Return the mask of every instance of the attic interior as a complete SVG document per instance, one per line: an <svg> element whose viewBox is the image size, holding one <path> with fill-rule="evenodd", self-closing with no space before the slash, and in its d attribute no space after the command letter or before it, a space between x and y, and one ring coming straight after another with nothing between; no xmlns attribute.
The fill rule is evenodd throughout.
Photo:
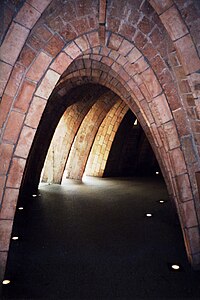
<svg viewBox="0 0 200 300"><path fill-rule="evenodd" d="M0 298L9 299L198 299L200 294L200 133L200 2L192 0L4 0L0 4L0 208Z"/></svg>
<svg viewBox="0 0 200 300"><path fill-rule="evenodd" d="M5 277L10 279L11 284L3 286L3 299L43 298L65 299L110 299L123 298L127 299L157 297L161 298L163 294L168 297L191 297L199 295L199 275L192 270L187 260L180 226L176 210L168 194L157 160L141 126L134 115L123 101L108 89L98 85L87 83L72 90L69 94L72 100L62 116L55 130L45 158L43 151L45 143L43 127L35 138L36 142L28 161L26 173L14 223L11 244ZM32 186L26 189L38 166L35 162L39 160L40 154L44 161L41 173L34 178L40 178L39 189ZM178 266L178 270L174 270L172 266ZM44 114L44 126L46 118Z"/></svg>

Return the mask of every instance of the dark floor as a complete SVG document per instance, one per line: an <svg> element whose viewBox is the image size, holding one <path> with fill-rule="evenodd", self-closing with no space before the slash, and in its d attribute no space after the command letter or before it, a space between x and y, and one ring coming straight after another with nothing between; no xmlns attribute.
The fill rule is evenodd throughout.
<svg viewBox="0 0 200 300"><path fill-rule="evenodd" d="M160 179L96 179L88 178L85 183L68 180L65 186L53 185L42 185L39 190L40 196L28 199L23 203L24 209L17 211L13 234L19 236L19 240L11 242L11 247L7 269L5 277L11 280L11 284L3 287L3 299L200 299L200 273L192 271L187 261L180 228L176 215L168 199L165 186ZM177 263L181 265L181 271L171 271L169 264ZM153 213L152 217L146 217L145 213ZM157 201L161 199L168 201L162 204Z"/></svg>

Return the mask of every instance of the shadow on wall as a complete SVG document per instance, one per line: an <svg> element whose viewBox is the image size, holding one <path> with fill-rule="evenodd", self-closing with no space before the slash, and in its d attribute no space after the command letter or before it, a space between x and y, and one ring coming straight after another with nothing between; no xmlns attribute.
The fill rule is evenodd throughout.
<svg viewBox="0 0 200 300"><path fill-rule="evenodd" d="M160 169L155 156L142 128L136 119L133 113L129 110L121 123L112 145L109 155L104 174L104 177L124 177L137 176L156 175L156 171L161 175Z"/></svg>

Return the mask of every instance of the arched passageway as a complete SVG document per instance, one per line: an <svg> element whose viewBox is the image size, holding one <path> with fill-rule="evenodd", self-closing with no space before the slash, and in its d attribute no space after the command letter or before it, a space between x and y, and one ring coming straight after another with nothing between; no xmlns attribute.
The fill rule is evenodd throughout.
<svg viewBox="0 0 200 300"><path fill-rule="evenodd" d="M98 99L105 92L101 89L108 89L129 107L135 115L142 127L156 156L168 189L168 193L173 200L179 216L188 258L194 268L198 268L200 260L200 248L199 229L200 209L198 188L199 157L199 71L200 67L199 52L200 39L195 30L199 25L199 4L195 1L171 1L161 2L156 0L148 1L98 1L94 0L82 1L19 1L19 6L9 8L11 12L2 34L1 57L1 105L0 109L1 125L1 206L0 219L1 233L0 252L2 276L4 272L16 206L20 188L33 192L37 189L42 168L53 133L61 117L68 107L83 100L81 90L86 89L86 84L97 84L104 87L93 91ZM3 2L6 16L8 6ZM92 102L92 94L88 95Z"/></svg>

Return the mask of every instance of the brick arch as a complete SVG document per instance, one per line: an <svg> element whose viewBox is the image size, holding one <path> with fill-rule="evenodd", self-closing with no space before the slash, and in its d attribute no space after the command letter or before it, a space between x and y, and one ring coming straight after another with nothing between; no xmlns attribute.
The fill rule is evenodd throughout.
<svg viewBox="0 0 200 300"><path fill-rule="evenodd" d="M133 33L133 29L127 23L120 35L114 36L118 30L117 25L110 22L108 26L113 30L107 30L106 40L100 36L100 41L97 23L93 22L93 31L88 33L84 36L79 36L80 40L66 46L64 41L58 35L47 32L42 36L46 38L50 34L49 41L45 40L45 47L34 44L34 35L31 35L34 51L30 48L30 39L21 52L21 50L29 34L30 30L40 16L40 6L36 7L34 19L26 17L24 5L17 16L18 20L12 23L2 45L2 52L7 53L2 58L1 65L5 75L2 81L1 92L4 92L1 104L1 123L2 127L1 134L3 141L1 145L1 156L4 161L1 173L1 194L3 198L1 210L2 240L0 251L2 259L5 259L9 244L9 240L18 192L27 156L41 116L50 95L60 76L75 58L84 50L88 51L86 45L97 48L102 40L108 42L108 48L114 48L117 53L121 46L134 34L134 42L138 49L142 49L142 54L147 53L147 44L151 49L152 56L153 50L150 40L144 46L145 36L155 36L154 29L148 26L149 22L144 18L137 24L139 28L137 34ZM155 123L151 123L149 129L144 120L143 124L149 138L154 137L155 144L162 156L170 166L167 168L174 197L184 202L177 205L177 209L182 211L182 229L186 223L185 234L188 246L188 253L194 264L199 264L199 232L197 226L193 198L196 202L196 207L199 213L199 204L197 188L194 175L199 169L199 144L198 133L195 133L195 140L191 133L190 118L182 102L177 97L171 121L164 123ZM167 24L167 14L173 2L167 1L168 8L164 3L166 14L160 17L168 32L172 32L171 39L181 61L190 84L194 95L195 113L199 114L198 93L197 89L199 80L199 76L195 69L200 64L194 44L189 33L180 36L177 41L172 39L178 25L184 29L179 13L177 21L173 21L170 30ZM184 141L185 135L181 134L181 124L187 124L188 130L187 134L190 140L186 140L183 149L184 156L178 145L175 149L173 143L167 139L169 132L175 132L176 138L178 128L178 137L176 143ZM166 91L157 101L153 101L152 110L155 114L155 120L162 115L160 109L163 103L167 104L166 96L172 110L173 100ZM140 76L135 73L134 78L145 95L144 100L149 98L148 88L142 85ZM146 79L153 73L150 67L142 72L149 90L153 84ZM124 90L128 93L134 90L135 82L130 81L129 85L125 85ZM186 58L189 53L192 58L192 69L188 70L188 66ZM170 172L173 162L180 172ZM63 50L53 62L50 69L48 68L53 59L62 48ZM33 118L35 109L39 113L34 121ZM26 139L26 145L22 151L23 139ZM192 164L188 149L192 149ZM164 6L157 1L150 1L157 3L157 13L159 5ZM25 58L25 49L29 50L29 55ZM159 59L164 49L159 48ZM181 169L184 164L184 157L186 162L187 168ZM124 62L123 57L119 63L122 67ZM46 6L49 2L44 0L42 5ZM16 35L19 39L18 43L14 43ZM149 107L148 102L143 101L144 106ZM188 47L183 47L186 38ZM167 81L165 76L158 81ZM161 143L162 134L166 143ZM148 16L148 11L143 10L144 15ZM197 116L195 122L197 124L200 116ZM19 174L18 178L14 178L13 174ZM57 51L53 50L55 43ZM18 155L12 153L16 150ZM39 1L34 2L39 6ZM142 98L137 103L142 103ZM178 12L174 10L174 16ZM39 52L35 49L39 46ZM114 77L113 82L117 83ZM61 64L63 58L64 65ZM27 23L23 24L24 19ZM135 95L134 100L138 99ZM131 18L136 16L132 14ZM112 58L117 60L116 56ZM71 56L67 56L70 52ZM154 63L154 71L156 67Z"/></svg>
<svg viewBox="0 0 200 300"><path fill-rule="evenodd" d="M101 97L96 102L91 108L87 115L85 117L74 139L69 156L67 161L65 170L67 178L80 179L82 178L85 168L88 157L94 140L99 127L111 108L115 103L117 99L117 95L111 92L108 92Z"/></svg>
<svg viewBox="0 0 200 300"><path fill-rule="evenodd" d="M65 167L66 161L68 157L74 138L83 120L91 108L94 103L105 94L106 90L96 86L96 93L92 92L88 89L79 101L67 108L60 120L58 125L55 131L50 145L48 151L44 165L44 169L42 179L43 182L56 183L61 183Z"/></svg>
<svg viewBox="0 0 200 300"><path fill-rule="evenodd" d="M98 131L93 144L86 166L84 174L86 175L93 176L102 177L104 173L109 153L111 149L112 144L118 129L125 115L128 110L128 106L121 100L118 100L113 106L99 127Z"/></svg>

